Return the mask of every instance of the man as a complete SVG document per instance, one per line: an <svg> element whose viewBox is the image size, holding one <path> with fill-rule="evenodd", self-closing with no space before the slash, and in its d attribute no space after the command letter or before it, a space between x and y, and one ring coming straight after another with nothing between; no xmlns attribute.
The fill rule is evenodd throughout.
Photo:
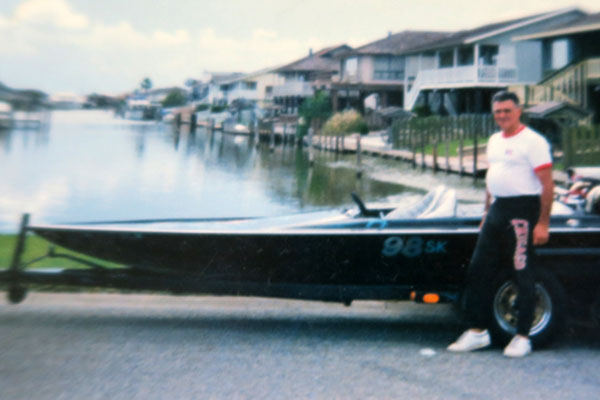
<svg viewBox="0 0 600 400"><path fill-rule="evenodd" d="M471 327L455 342L448 347L449 351L460 352L470 351L490 346L491 340L487 328L492 294L490 285L499 269L511 267L519 290L517 334L504 350L504 355L511 357L523 357L531 352L531 343L528 336L532 323L535 304L535 280L532 262L533 246L547 243L549 236L549 223L553 194L552 165L549 144L542 136L521 123L521 111L518 98L514 93L503 91L493 96L492 105L494 118L501 131L491 136L487 146L488 170L486 177L486 192L485 209L480 232L467 277L466 303L468 316ZM512 262L504 263L509 258Z"/></svg>

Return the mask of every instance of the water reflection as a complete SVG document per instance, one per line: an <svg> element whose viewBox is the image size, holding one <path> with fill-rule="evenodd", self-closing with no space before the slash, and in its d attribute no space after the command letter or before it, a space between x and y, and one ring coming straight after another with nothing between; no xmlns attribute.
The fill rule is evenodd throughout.
<svg viewBox="0 0 600 400"><path fill-rule="evenodd" d="M134 122L114 118L111 113L99 111L53 112L51 129L44 131L0 131L0 172L0 231L14 230L23 211L32 213L34 222L50 222L112 219L271 215L351 204L350 191L356 191L367 201L398 200L424 191L448 179L455 179L453 186L464 186L463 193L478 192L471 184L456 178L415 173L408 165L365 157L364 167L367 172L361 180L356 178L355 157L316 151L314 167L310 169L307 152L292 146L276 147L272 152L266 145L257 145L251 137L231 135L199 128L193 133L185 125L179 130L169 125Z"/></svg>

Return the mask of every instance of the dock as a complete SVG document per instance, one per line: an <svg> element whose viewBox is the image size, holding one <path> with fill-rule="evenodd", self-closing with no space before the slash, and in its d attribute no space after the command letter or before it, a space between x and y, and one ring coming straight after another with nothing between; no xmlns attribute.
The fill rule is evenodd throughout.
<svg viewBox="0 0 600 400"><path fill-rule="evenodd" d="M427 168L436 171L444 171L450 173L456 173L460 175L468 175L476 177L483 177L487 171L488 165L485 151L480 151L476 160L471 149L465 152L462 157L450 156L434 154L426 154L422 151L413 151L406 149L392 149L390 145L386 143L384 137L380 136L366 136L352 135L347 137L316 136L312 138L312 146L317 149L325 151L329 151L347 154L355 154L359 152L366 155L392 159L412 163L414 167Z"/></svg>

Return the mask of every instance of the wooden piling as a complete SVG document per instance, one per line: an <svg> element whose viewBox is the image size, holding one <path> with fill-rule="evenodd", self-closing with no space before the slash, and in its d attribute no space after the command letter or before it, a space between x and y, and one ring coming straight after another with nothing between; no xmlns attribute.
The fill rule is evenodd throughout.
<svg viewBox="0 0 600 400"><path fill-rule="evenodd" d="M314 162L313 145L313 130L311 126L308 130L308 138L309 158L309 166L312 167L314 166Z"/></svg>
<svg viewBox="0 0 600 400"><path fill-rule="evenodd" d="M434 173L438 171L438 163L437 158L438 160L438 150L437 148L438 144L438 140L436 137L433 142L433 171Z"/></svg>
<svg viewBox="0 0 600 400"><path fill-rule="evenodd" d="M357 178L360 178L362 175L362 169L361 150L361 136L362 135L358 134L357 141Z"/></svg>
<svg viewBox="0 0 600 400"><path fill-rule="evenodd" d="M450 134L449 136L450 129L448 125L444 123L444 130L443 128L444 133L445 147L445 159L446 157L445 163L446 173L448 174L451 172L450 167L450 152L449 148L450 142Z"/></svg>
<svg viewBox="0 0 600 400"><path fill-rule="evenodd" d="M420 134L421 154L421 168L423 171L426 167L425 158L425 141L426 135L425 130L421 130ZM425 127L426 130L427 128L428 127L424 125L426 124L421 123L421 127Z"/></svg>
<svg viewBox="0 0 600 400"><path fill-rule="evenodd" d="M416 150L417 152L416 145L416 141L414 135L414 129L409 129L409 140L411 148L412 154L412 168L415 169L416 167Z"/></svg>
<svg viewBox="0 0 600 400"><path fill-rule="evenodd" d="M478 126L477 122L474 117L473 120L473 124L472 122L473 130L473 180L475 184L477 177L478 154Z"/></svg>
<svg viewBox="0 0 600 400"><path fill-rule="evenodd" d="M194 132L196 130L197 124L197 117L195 112L192 112L190 118L190 132Z"/></svg>
<svg viewBox="0 0 600 400"><path fill-rule="evenodd" d="M459 155L459 175L463 177L464 171L463 159L464 155L464 144L463 131L459 131L459 147L458 151Z"/></svg>
<svg viewBox="0 0 600 400"><path fill-rule="evenodd" d="M269 148L271 152L273 152L275 148L275 135L274 128L272 128L270 134L270 143Z"/></svg>

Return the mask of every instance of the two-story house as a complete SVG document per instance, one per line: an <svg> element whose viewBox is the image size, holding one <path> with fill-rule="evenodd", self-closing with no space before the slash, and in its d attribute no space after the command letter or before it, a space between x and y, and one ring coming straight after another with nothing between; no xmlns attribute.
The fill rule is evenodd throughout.
<svg viewBox="0 0 600 400"><path fill-rule="evenodd" d="M542 79L535 85L530 85L523 87L522 97L527 104L535 105L541 102L556 101L564 101L573 103L594 113L594 123L600 123L600 13L581 16L577 19L553 28L532 34L518 36L513 39L517 42L537 42L541 47L541 69Z"/></svg>
<svg viewBox="0 0 600 400"><path fill-rule="evenodd" d="M238 72L232 73L209 73L210 77L208 79L208 94L204 100L206 103L216 105L224 105L228 104L228 94L231 89L230 82L238 78L240 78L245 74Z"/></svg>
<svg viewBox="0 0 600 400"><path fill-rule="evenodd" d="M542 78L542 44L534 41L513 41L514 37L537 33L570 23L586 14L574 7L481 26L474 29L457 32L444 39L436 41L406 52L404 109L411 110L416 105L429 107L433 112L443 114L476 113L489 111L491 98L496 91L518 83L536 83Z"/></svg>
<svg viewBox="0 0 600 400"><path fill-rule="evenodd" d="M257 105L261 108L273 103L273 88L279 85L283 84L283 78L277 73L273 72L273 68L269 68L229 79L220 82L223 94L222 96L228 105L235 101L246 101Z"/></svg>
<svg viewBox="0 0 600 400"><path fill-rule="evenodd" d="M297 114L299 107L305 99L314 95L316 91L323 90L330 91L332 79L339 74L340 63L336 56L352 48L346 45L337 45L314 52L310 50L308 56L274 70L280 75L283 80L283 84L273 87L273 93L274 103L280 106L282 114Z"/></svg>
<svg viewBox="0 0 600 400"><path fill-rule="evenodd" d="M363 111L364 100L369 96L375 95L378 107L397 106L403 106L406 71L406 57L402 54L410 49L448 37L451 33L419 31L405 31L394 34L390 33L384 38L343 53L339 56L340 62L340 78L332 83L332 103L335 110L350 107Z"/></svg>

